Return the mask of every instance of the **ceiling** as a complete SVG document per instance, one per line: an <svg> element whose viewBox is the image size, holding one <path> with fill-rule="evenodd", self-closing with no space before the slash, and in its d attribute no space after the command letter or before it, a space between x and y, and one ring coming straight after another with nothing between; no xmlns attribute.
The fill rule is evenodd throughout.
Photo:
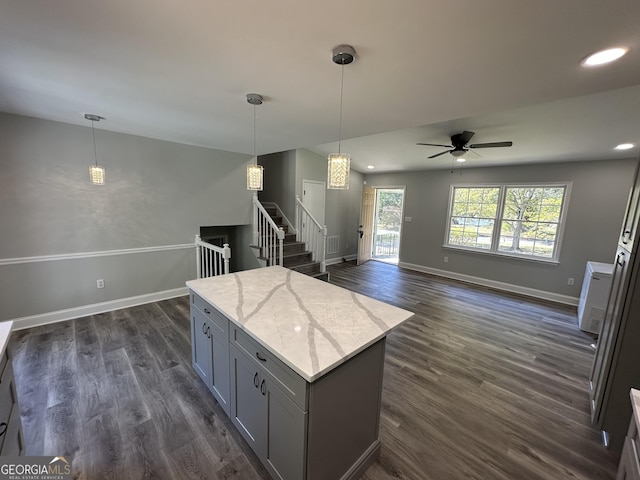
<svg viewBox="0 0 640 480"><path fill-rule="evenodd" d="M414 145L418 142L449 144L449 135L466 130L475 131L474 143L513 140L512 148L484 149L468 157L468 166L633 157L638 151L614 152L611 148L622 141L640 144L640 1L634 0L543 0L524 2L509 0L400 0L364 0L308 2L301 0L240 0L230 1L182 0L58 0L0 1L0 111L88 126L83 113L94 113L106 117L97 128L248 154L253 153L253 108L245 101L247 92L263 94L266 103L256 108L257 154L264 154L304 147L323 155L337 149L341 67L331 62L331 48L342 43L353 45L359 55L354 63L344 67L342 150L351 154L353 167L364 172L370 163L378 171L451 167L449 154L428 161L427 157L443 149ZM587 69L578 62L595 50L620 45L630 47L629 53L615 64Z"/></svg>

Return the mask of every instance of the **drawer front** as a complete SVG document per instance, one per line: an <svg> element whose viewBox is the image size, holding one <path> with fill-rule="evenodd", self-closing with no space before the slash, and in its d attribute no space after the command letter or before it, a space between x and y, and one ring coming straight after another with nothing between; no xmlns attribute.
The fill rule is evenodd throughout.
<svg viewBox="0 0 640 480"><path fill-rule="evenodd" d="M8 423L7 429L4 435L4 442L0 448L0 456L21 456L24 452L24 442L21 427L21 420L19 410L14 408ZM2 441L2 437L0 437L0 441Z"/></svg>
<svg viewBox="0 0 640 480"><path fill-rule="evenodd" d="M256 364L262 366L272 378L272 380L276 385L280 389L303 411L307 410L307 381L299 375L269 352L256 341L241 330L236 327L232 327L232 341L240 350L245 352Z"/></svg>
<svg viewBox="0 0 640 480"><path fill-rule="evenodd" d="M635 437L627 436L625 442L621 458L621 462L618 473L618 479L631 480L640 480L640 461L638 453L638 446Z"/></svg>
<svg viewBox="0 0 640 480"><path fill-rule="evenodd" d="M0 384L0 433L4 432L0 437L0 451L2 451L5 441L8 436L8 426L10 422L13 411L18 409L14 408L16 403L15 394L15 389L13 385L13 375L11 363L7 362Z"/></svg>
<svg viewBox="0 0 640 480"><path fill-rule="evenodd" d="M7 347L0 357L0 378L3 378L6 365L9 363L8 354L8 347Z"/></svg>
<svg viewBox="0 0 640 480"><path fill-rule="evenodd" d="M212 332L214 335L225 334L224 336L228 339L229 325L229 321L226 316L225 316L198 295L192 292L191 295L192 301L192 305L199 309L204 314L210 319L216 328L216 332Z"/></svg>

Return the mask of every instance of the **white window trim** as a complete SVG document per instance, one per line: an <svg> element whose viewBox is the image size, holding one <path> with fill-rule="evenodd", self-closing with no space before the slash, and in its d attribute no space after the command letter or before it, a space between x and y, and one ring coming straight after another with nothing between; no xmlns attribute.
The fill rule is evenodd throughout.
<svg viewBox="0 0 640 480"><path fill-rule="evenodd" d="M572 187L572 181L560 182L503 183L471 184L451 184L450 189L444 241L443 248L454 250L516 259L544 263L559 264L560 254L567 217L568 206ZM558 227L558 231L556 237L555 254L552 258L538 256L524 255L499 251L498 249L501 226L505 206L504 197L507 188L526 188L528 187L538 187L542 188L553 187L565 187L565 192ZM495 219L492 236L491 249L482 249L448 244L449 238L455 188L499 188L498 209Z"/></svg>

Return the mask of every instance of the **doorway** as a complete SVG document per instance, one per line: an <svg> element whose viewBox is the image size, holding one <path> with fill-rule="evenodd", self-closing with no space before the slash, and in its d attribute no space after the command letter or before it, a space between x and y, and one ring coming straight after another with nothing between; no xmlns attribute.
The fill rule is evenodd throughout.
<svg viewBox="0 0 640 480"><path fill-rule="evenodd" d="M326 186L324 182L313 181L309 180L303 180L303 189L302 202L316 220L322 225L324 225L325 205L325 194Z"/></svg>
<svg viewBox="0 0 640 480"><path fill-rule="evenodd" d="M394 264L398 264L402 225L405 187L364 187L361 208L361 223L359 227L360 239L358 246L358 265L370 259Z"/></svg>

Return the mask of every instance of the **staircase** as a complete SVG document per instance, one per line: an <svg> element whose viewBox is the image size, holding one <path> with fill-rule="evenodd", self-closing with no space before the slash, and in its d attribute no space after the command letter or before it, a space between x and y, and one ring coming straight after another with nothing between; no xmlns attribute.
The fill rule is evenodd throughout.
<svg viewBox="0 0 640 480"><path fill-rule="evenodd" d="M329 272L321 272L320 262L312 260L312 252L306 250L304 242L296 241L296 233L289 233L289 226L283 223L283 218L277 214L277 209L272 207L265 207L266 211L275 223L284 230L285 234L283 246L283 266L293 270L323 281L329 281ZM270 264L263 252L259 252L258 258L265 266ZM258 249L258 247L252 247Z"/></svg>

